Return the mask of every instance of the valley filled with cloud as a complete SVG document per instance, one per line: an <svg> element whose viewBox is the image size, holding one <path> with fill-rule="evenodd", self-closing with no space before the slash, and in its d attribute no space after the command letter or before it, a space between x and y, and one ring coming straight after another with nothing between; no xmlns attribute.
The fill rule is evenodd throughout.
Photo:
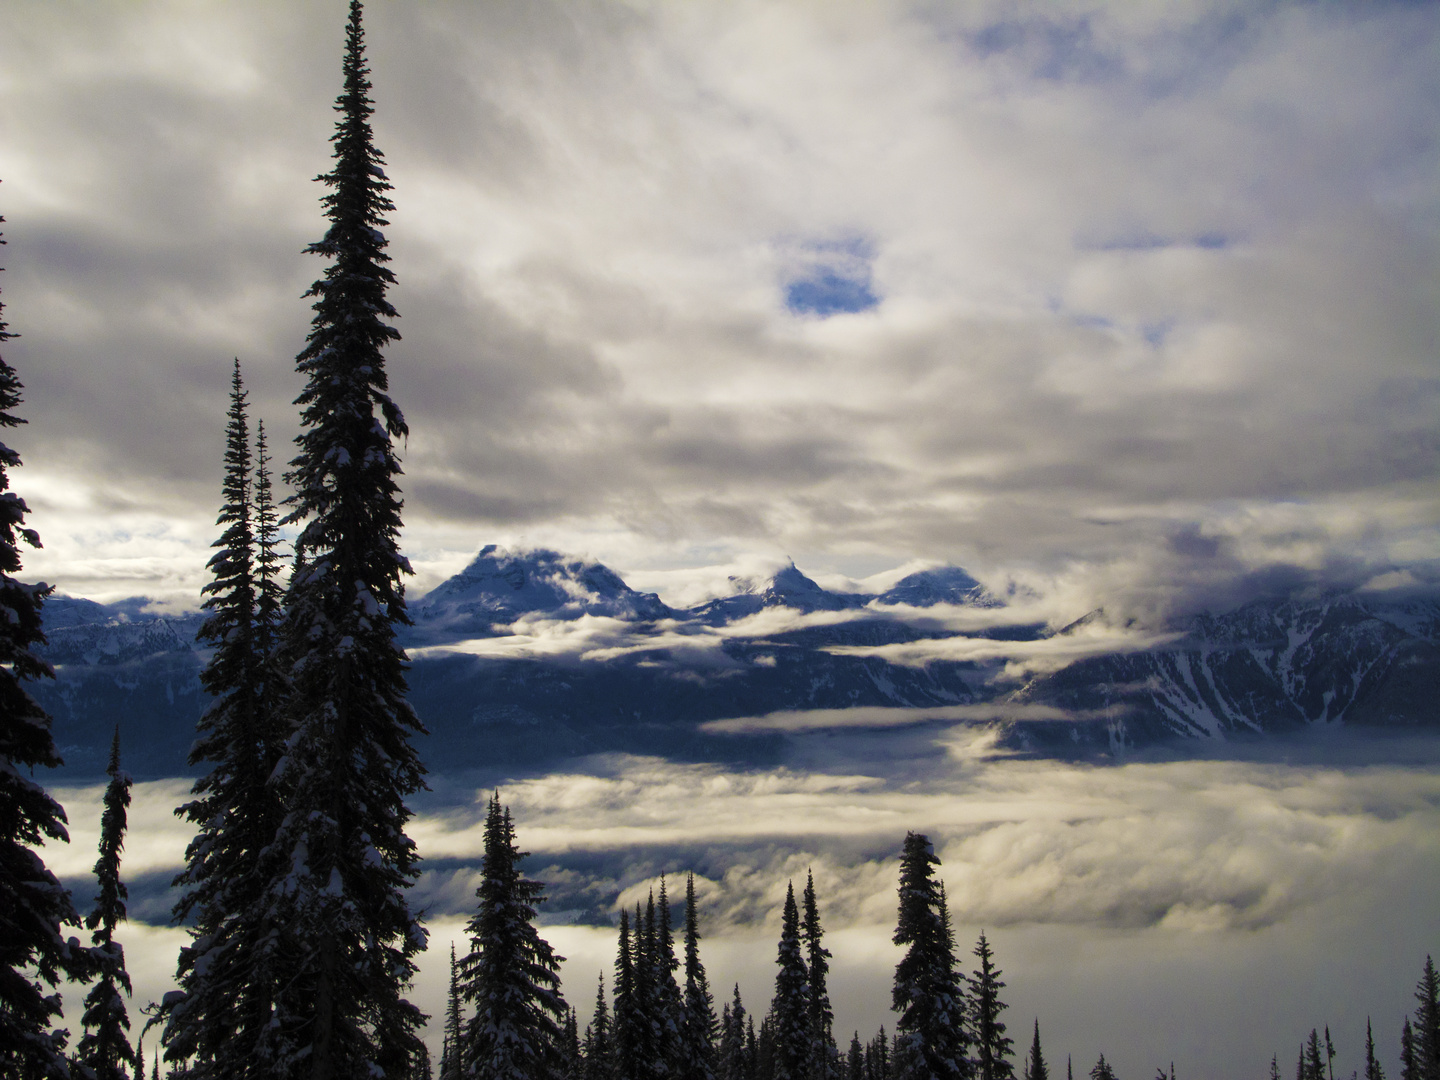
<svg viewBox="0 0 1440 1080"><path fill-rule="evenodd" d="M1398 1052L1398 1024L1423 957L1440 931L1432 896L1440 885L1440 787L1433 744L1424 739L1291 741L1188 759L1156 754L1117 765L1084 765L1005 755L971 728L943 732L809 736L789 767L743 770L627 756L592 759L559 773L434 776L410 829L425 860L415 899L426 911L432 947L423 959L419 1001L435 1016L441 1012L448 948L473 910L485 801L495 785L512 810L530 874L549 885L544 932L567 958L564 989L584 1017L592 1005L595 973L613 969L616 931L603 923L656 888L663 872L675 897L687 872L696 873L706 963L718 995L738 981L748 1008L764 1010L773 987L775 941L786 883L813 871L832 950L838 1033L894 1026L889 1006L899 847L907 831L925 832L934 841L961 945L987 931L1009 984L1007 1020L1021 1035L1038 1014L1049 1052L1091 1062L1101 1050L1127 1076L1174 1058L1195 1075L1262 1074L1272 1053L1284 1058L1310 1027L1330 1023L1348 1071L1363 1050L1363 1016L1372 1015L1387 1070ZM125 858L139 924L125 938L141 1002L166 990L174 971L144 954L142 943L169 941L165 888L190 836L169 810L183 801L185 784L167 780L138 785ZM73 821L69 848L47 850L47 863L66 879L82 879L93 857L101 787L57 790Z"/></svg>

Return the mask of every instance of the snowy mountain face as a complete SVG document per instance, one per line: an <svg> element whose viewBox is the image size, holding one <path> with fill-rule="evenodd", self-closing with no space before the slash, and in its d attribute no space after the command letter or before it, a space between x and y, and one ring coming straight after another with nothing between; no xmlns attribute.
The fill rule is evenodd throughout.
<svg viewBox="0 0 1440 1080"><path fill-rule="evenodd" d="M937 604L962 604L988 607L999 606L998 601L989 598L981 584L963 570L956 567L940 567L911 574L905 577L876 599L881 603L892 605L903 604L916 607L931 607Z"/></svg>
<svg viewBox="0 0 1440 1080"><path fill-rule="evenodd" d="M468 567L410 606L416 640L432 641L489 635L523 615L539 613L554 619L574 619L586 614L632 621L651 621L669 617L672 613L656 594L633 591L616 573L599 563L563 556L547 549L514 554L488 544Z"/></svg>
<svg viewBox="0 0 1440 1080"><path fill-rule="evenodd" d="M52 595L42 608L47 643L39 651L55 667L56 679L29 685L29 692L51 716L58 750L71 771L83 775L102 775L106 764L110 734L118 723L122 730L122 750L127 769L138 776L181 774L205 699L198 680L206 658L194 641L204 617L197 613L168 617L131 612L134 605L101 605L88 600Z"/></svg>
<svg viewBox="0 0 1440 1080"><path fill-rule="evenodd" d="M1043 706L1079 719L1010 722L1004 740L1013 747L1044 753L1104 753L1161 740L1252 737L1326 723L1440 728L1440 601L1433 597L1389 598L1352 593L1313 600L1261 600L1229 613L1194 618L1163 644L1138 651L1099 651L1020 685L1003 674L1005 661L942 659L903 664L885 651L946 640L943 605L988 609L995 625L965 637L1001 649L1059 643L1104 629L1099 612L1059 631L1003 620L1004 607L961 569L944 566L911 574L880 595L828 591L791 564L763 581L733 581L734 594L685 610L670 609L655 594L637 592L602 564L547 551L507 552L486 547L467 568L410 606L415 623L401 638L411 653L410 698L429 731L419 749L434 772L500 764L531 764L596 752L621 751L693 760L775 761L784 750L784 735L720 733L703 727L709 721L776 713L866 707L927 709L989 702ZM46 604L47 655L58 676L30 690L54 718L57 741L74 774L99 775L114 723L121 723L127 766L139 776L179 775L205 701L197 680L205 658L194 642L201 617L158 618L127 608L56 597Z"/></svg>
<svg viewBox="0 0 1440 1080"><path fill-rule="evenodd" d="M756 581L733 577L729 580L737 591L732 595L712 600L694 609L693 614L708 625L723 626L770 608L783 607L802 613L849 610L864 607L873 597L862 595L830 592L798 570L793 562L770 578Z"/></svg>
<svg viewBox="0 0 1440 1080"><path fill-rule="evenodd" d="M1406 727L1440 725L1440 602L1429 598L1394 600L1350 594L1310 601L1258 600L1225 615L1200 615L1186 627L1187 633L1170 646L1144 652L1090 658L1028 685L1018 696L1021 700L1075 710L1108 712L1111 719L1080 734L1089 740L1134 745L1172 737L1236 737L1299 729L1306 725L1342 722L1348 725ZM1057 739L1077 742L1074 726L1036 725L1017 735L1019 743L1040 746Z"/></svg>

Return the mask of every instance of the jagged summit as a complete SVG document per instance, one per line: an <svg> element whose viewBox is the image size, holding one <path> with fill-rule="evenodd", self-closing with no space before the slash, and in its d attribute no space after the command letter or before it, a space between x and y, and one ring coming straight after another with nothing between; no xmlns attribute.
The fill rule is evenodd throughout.
<svg viewBox="0 0 1440 1080"><path fill-rule="evenodd" d="M712 625L720 625L755 614L765 608L783 607L802 612L848 610L862 607L872 598L864 595L830 592L799 570L792 561L768 578L758 580L735 577L729 579L737 591L734 595L719 598L690 609L695 616Z"/></svg>
<svg viewBox="0 0 1440 1080"><path fill-rule="evenodd" d="M637 621L662 619L673 614L656 594L632 590L616 573L600 563L543 549L510 552L490 543L467 567L412 604L411 613L417 629L430 636L442 630L453 634L467 630L483 634L493 625L510 623L522 615L539 612L561 620L593 615Z"/></svg>
<svg viewBox="0 0 1440 1080"><path fill-rule="evenodd" d="M998 606L998 602L988 596L983 586L963 569L952 566L940 566L907 575L876 599L883 604L904 604L916 607L929 607L938 604L968 604L984 606Z"/></svg>

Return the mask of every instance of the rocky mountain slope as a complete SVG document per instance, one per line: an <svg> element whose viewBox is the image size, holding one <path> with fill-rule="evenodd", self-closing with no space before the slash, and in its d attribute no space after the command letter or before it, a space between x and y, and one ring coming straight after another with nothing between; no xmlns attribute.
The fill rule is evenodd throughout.
<svg viewBox="0 0 1440 1080"><path fill-rule="evenodd" d="M467 568L410 606L414 624L402 638L412 657L411 699L430 731L420 749L434 772L498 763L529 763L603 751L650 753L693 760L775 761L782 755L786 736L761 724L706 727L708 721L856 707L943 710L989 703L1011 746L1049 753L1107 752L1166 739L1255 737L1321 723L1440 727L1440 597L1348 594L1305 600L1258 600L1233 612L1191 619L1163 644L1140 650L1093 651L1057 671L1018 680L1006 671L1006 641L1032 645L1078 633L1005 619L1004 605L959 568L941 567L910 575L880 595L826 591L792 564L761 580L731 580L732 593L688 609L671 609L654 594L638 592L602 564L549 551L508 552L489 546ZM56 737L73 775L99 774L113 724L121 723L128 766L141 777L181 773L204 701L197 678L206 657L193 642L200 617L155 618L138 611L56 596L46 606L47 654L58 676L34 691L55 719ZM937 639L988 641L985 658L900 663L888 649ZM956 619L981 608L985 618Z"/></svg>

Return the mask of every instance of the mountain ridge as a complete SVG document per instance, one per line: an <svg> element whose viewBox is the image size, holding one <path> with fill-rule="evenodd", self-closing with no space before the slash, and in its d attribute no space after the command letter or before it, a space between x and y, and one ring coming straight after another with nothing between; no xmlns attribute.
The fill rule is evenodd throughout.
<svg viewBox="0 0 1440 1080"><path fill-rule="evenodd" d="M1321 725L1440 727L1434 691L1440 684L1440 595L1338 593L1308 598L1261 598L1228 612L1198 614L1176 625L1173 640L1139 649L1106 646L1053 669L1013 679L1006 662L1054 639L1080 639L1107 626L1099 610L1061 629L1004 617L1004 604L959 567L933 567L907 575L879 594L824 589L790 562L765 579L731 579L735 593L681 609L633 588L602 563L545 549L515 552L487 544L463 570L416 600L400 643L413 650L410 699L430 730L428 757L450 768L486 761L519 763L614 750L698 759L775 760L785 749L783 734L725 735L700 730L702 725L729 717L870 707L924 709L985 703L1035 706L1084 719L1005 721L1001 744L1035 753L1115 753L1165 740L1251 738ZM111 605L54 596L47 604L48 657L58 678L32 691L56 720L57 741L77 772L99 772L113 723L144 732L137 773L176 774L205 701L197 680L207 654L194 640L202 615L150 615L134 600ZM887 648L935 642L986 642L986 659L891 660ZM935 614L936 606L985 608L987 629L961 634Z"/></svg>

